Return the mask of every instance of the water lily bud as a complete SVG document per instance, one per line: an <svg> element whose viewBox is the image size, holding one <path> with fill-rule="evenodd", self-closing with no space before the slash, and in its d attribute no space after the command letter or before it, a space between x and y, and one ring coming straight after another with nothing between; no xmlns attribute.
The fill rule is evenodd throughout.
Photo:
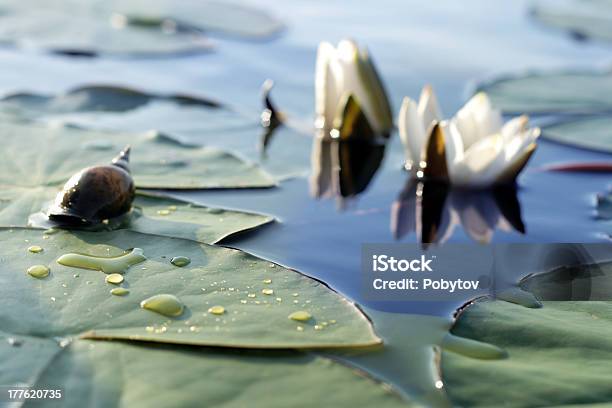
<svg viewBox="0 0 612 408"><path fill-rule="evenodd" d="M354 137L369 138L377 136L388 136L393 127L391 110L387 96L381 80L371 59L366 49L360 50L355 42L350 40L343 40L335 47L327 42L322 42L319 47L317 56L315 86L316 111L317 119L316 125L323 133L325 137L348 139ZM353 127L356 118L359 118L359 126ZM365 128L371 134L363 134ZM353 128L353 133L346 133Z"/></svg>

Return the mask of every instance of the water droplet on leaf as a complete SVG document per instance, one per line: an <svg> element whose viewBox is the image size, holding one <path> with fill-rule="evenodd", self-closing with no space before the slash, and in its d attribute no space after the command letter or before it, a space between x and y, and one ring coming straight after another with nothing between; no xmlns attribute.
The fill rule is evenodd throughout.
<svg viewBox="0 0 612 408"><path fill-rule="evenodd" d="M287 317L290 319L297 321L305 322L311 319L312 315L309 313L305 311L297 311L292 313Z"/></svg>
<svg viewBox="0 0 612 408"><path fill-rule="evenodd" d="M166 316L175 317L180 316L183 312L184 306L181 302L176 296L168 294L158 294L160 295L155 295L144 300L140 303L141 308L149 310Z"/></svg>
<svg viewBox="0 0 612 408"><path fill-rule="evenodd" d="M175 256L177 257L173 257L170 262L174 265L178 267L183 267L189 265L191 261L190 258L183 256Z"/></svg>
<svg viewBox="0 0 612 408"><path fill-rule="evenodd" d="M105 279L106 283L115 284L119 284L123 282L124 278L121 274L115 273L111 273L113 274L107 275Z"/></svg>
<svg viewBox="0 0 612 408"><path fill-rule="evenodd" d="M31 276L35 278L40 279L44 278L48 276L50 272L50 270L47 266L43 265L34 265L27 269L27 273Z"/></svg>
<svg viewBox="0 0 612 408"><path fill-rule="evenodd" d="M102 257L73 253L62 255L57 261L60 265L85 269L97 270L108 274L125 272L130 266L140 263L146 260L146 258L143 254L143 250L139 248L134 248L129 252L117 257Z"/></svg>

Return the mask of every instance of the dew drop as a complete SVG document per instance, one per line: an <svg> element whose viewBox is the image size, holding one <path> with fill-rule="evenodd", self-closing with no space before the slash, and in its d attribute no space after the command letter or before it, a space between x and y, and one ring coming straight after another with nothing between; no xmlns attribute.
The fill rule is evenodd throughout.
<svg viewBox="0 0 612 408"><path fill-rule="evenodd" d="M225 308L222 306L213 306L208 309L208 312L217 315L221 315L225 313Z"/></svg>
<svg viewBox="0 0 612 408"><path fill-rule="evenodd" d="M140 304L141 308L149 310L166 316L173 317L180 316L183 312L184 306L176 296L169 294L158 294L143 300Z"/></svg>
<svg viewBox="0 0 612 408"><path fill-rule="evenodd" d="M297 325L296 330L302 332L304 331L304 327L302 326L298 326Z"/></svg>
<svg viewBox="0 0 612 408"><path fill-rule="evenodd" d="M118 288L114 288L109 292L113 295L118 296L124 296L128 294L129 294L129 290L125 288L121 287L116 287Z"/></svg>
<svg viewBox="0 0 612 408"><path fill-rule="evenodd" d="M34 265L27 269L27 273L31 276L38 279L42 279L46 277L50 274L50 270L47 266L43 265Z"/></svg>
<svg viewBox="0 0 612 408"><path fill-rule="evenodd" d="M175 256L177 257L173 257L170 262L174 265L178 267L183 267L189 265L191 261L190 258L183 256Z"/></svg>
<svg viewBox="0 0 612 408"><path fill-rule="evenodd" d="M139 248L134 248L129 252L117 257L100 257L88 255L73 253L63 255L56 261L60 264L66 266L101 271L108 274L117 273L123 273L131 266L145 261L147 259L143 254L143 250Z"/></svg>
<svg viewBox="0 0 612 408"><path fill-rule="evenodd" d="M261 292L266 295L273 295L274 293L273 289L265 288L267 289L262 289L262 291Z"/></svg>
<svg viewBox="0 0 612 408"><path fill-rule="evenodd" d="M255 298L256 296L257 295L253 293L249 293L247 296L250 298Z"/></svg>
<svg viewBox="0 0 612 408"><path fill-rule="evenodd" d="M241 303L244 305L248 304L246 303L248 302L244 299L241 299L240 302Z"/></svg>
<svg viewBox="0 0 612 408"><path fill-rule="evenodd" d="M304 322L308 321L312 318L311 314L305 311L298 311L291 313L288 317L289 319L297 321Z"/></svg>
<svg viewBox="0 0 612 408"><path fill-rule="evenodd" d="M272 280L270 279L264 279L262 282L265 284L271 284L272 282Z"/></svg>
<svg viewBox="0 0 612 408"><path fill-rule="evenodd" d="M159 210L158 209L157 214L161 216L166 216L170 215L171 211L166 209L161 209L163 210Z"/></svg>
<svg viewBox="0 0 612 408"><path fill-rule="evenodd" d="M106 283L115 284L119 284L123 282L124 281L124 277L120 274L116 273L111 273L113 274L107 275L105 279Z"/></svg>
<svg viewBox="0 0 612 408"><path fill-rule="evenodd" d="M31 246L28 249L29 252L37 254L37 253L41 253L43 250L43 248L39 246L35 245Z"/></svg>
<svg viewBox="0 0 612 408"><path fill-rule="evenodd" d="M167 209L170 211L175 211L177 210L177 206L173 205L169 205Z"/></svg>
<svg viewBox="0 0 612 408"><path fill-rule="evenodd" d="M20 347L23 343L23 341L19 339L12 337L8 337L6 340L9 345L15 347Z"/></svg>

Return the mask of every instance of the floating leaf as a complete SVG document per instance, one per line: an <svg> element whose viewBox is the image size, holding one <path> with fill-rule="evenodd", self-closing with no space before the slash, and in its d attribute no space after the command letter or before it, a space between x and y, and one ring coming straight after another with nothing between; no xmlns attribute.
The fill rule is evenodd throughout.
<svg viewBox="0 0 612 408"><path fill-rule="evenodd" d="M76 340L60 348L55 341L29 337L20 337L21 345L13 348L6 342L0 343L0 353L7 368L0 373L2 384L33 383L38 389L63 389L61 405L65 407L83 407L83 401L94 401L101 406L126 407L174 406L189 407L201 406L203 402L217 406L251 406L255 405L288 406L302 405L315 406L353 407L356 401L365 406L388 407L405 407L406 403L396 394L361 373L325 358L297 352L254 352L202 349L188 349L167 345L139 345L120 343ZM41 407L56 406L53 399L39 400L36 405Z"/></svg>
<svg viewBox="0 0 612 408"><path fill-rule="evenodd" d="M543 128L543 135L549 139L560 142L584 148L592 149L612 153L612 116L603 116L599 117L594 117L580 118L551 125Z"/></svg>
<svg viewBox="0 0 612 408"><path fill-rule="evenodd" d="M508 353L507 359L480 360L445 352L442 358L442 372L448 393L455 406L503 406L509 401L518 407L596 404L609 401L612 374L607 363L612 355L612 304L611 300L612 262L595 264L562 266L545 273L527 276L519 285L542 299L543 308L529 308L508 302L486 300L475 302L461 312L452 330L453 334L498 346Z"/></svg>
<svg viewBox="0 0 612 408"><path fill-rule="evenodd" d="M612 3L608 0L585 0L543 1L541 0L532 5L531 12L536 19L549 26L567 31L573 35L576 39L593 38L606 41L612 41Z"/></svg>
<svg viewBox="0 0 612 408"><path fill-rule="evenodd" d="M185 144L159 132L149 132L145 134L133 134L109 133L62 127L53 128L13 122L0 123L0 137L5 159L0 162L0 186L28 187L63 184L71 175L81 169L92 165L109 163L115 153L129 143L132 147L130 165L137 187L141 188L176 189L240 188L251 188L272 187L274 183L269 176L255 165L246 163L230 153L217 149Z"/></svg>
<svg viewBox="0 0 612 408"><path fill-rule="evenodd" d="M77 1L73 0L37 1L30 2L26 5L16 0L4 0L0 17L0 39L3 43L32 46L68 55L94 56L100 53L113 54L152 55L189 53L208 49L210 45L202 35L202 31L216 31L243 37L268 37L282 29L282 24L264 12L257 9L231 3L211 1L183 0L178 3L167 0Z"/></svg>
<svg viewBox="0 0 612 408"><path fill-rule="evenodd" d="M51 337L79 336L88 338L123 339L184 344L247 348L320 348L366 346L381 343L366 317L352 304L319 282L239 251L176 238L168 238L122 230L110 232L60 232L45 234L40 229L0 229L0 240L4 243L0 251L0 285L9 291L0 300L3 331L16 335ZM60 256L73 253L102 257L122 256L127 248L141 248L147 259L130 267L123 275L130 294L120 297L111 295L110 290L116 286L105 283L105 273L64 265L76 263L65 258L60 265L57 261ZM141 301L157 294L174 295L184 306L184 312L179 317L171 318L140 307ZM46 279L34 279L25 273L34 264L48 266L52 272ZM298 323L287 317L297 310L307 311L314 317L308 322ZM191 262L182 268L169 262L175 256L188 257ZM225 311L221 316L207 312L215 305L223 306ZM28 253L27 247L38 244L44 250L36 254ZM261 292L264 288L274 290L272 297ZM89 264L99 261L93 258Z"/></svg>
<svg viewBox="0 0 612 408"><path fill-rule="evenodd" d="M128 229L134 231L172 237L183 238L205 243L216 243L234 234L250 230L274 221L272 217L257 214L206 207L179 200L148 194L138 193L134 202L134 208L131 214L117 225L107 227L113 229ZM57 193L57 188L42 187L36 188L18 188L0 188L0 226L52 226L45 217L44 212Z"/></svg>
<svg viewBox="0 0 612 408"><path fill-rule="evenodd" d="M130 230L159 235L189 239L205 243L216 243L234 234L256 228L273 221L272 217L256 214L206 207L168 198L139 194L134 203L137 213L125 227Z"/></svg>
<svg viewBox="0 0 612 408"><path fill-rule="evenodd" d="M608 72L551 72L533 73L521 76L505 77L481 85L477 90L486 92L491 98L494 105L510 115L520 113L565 115L563 119L556 118L555 123L543 127L543 136L552 140L584 148L612 152L612 137L610 137L610 126L612 122L609 115L612 111L612 74Z"/></svg>
<svg viewBox="0 0 612 408"><path fill-rule="evenodd" d="M608 113L612 112L612 74L608 72L553 71L549 72L531 73L524 75L503 77L480 85L477 90L486 92L496 107L510 114L517 114L530 113L534 114L553 113L577 113L581 114Z"/></svg>
<svg viewBox="0 0 612 408"><path fill-rule="evenodd" d="M508 351L508 358L493 360L476 359L450 352L443 352L441 365L444 383L454 406L508 406L520 407L597 404L610 401L612 376L609 365L612 354L612 302L543 302L543 308L535 309L500 301L485 301L475 303L462 312L452 330L453 334L496 345Z"/></svg>
<svg viewBox="0 0 612 408"><path fill-rule="evenodd" d="M16 93L8 95L0 99L0 105L6 112L15 112L22 115L27 115L35 118L41 115L81 112L122 112L132 110L147 104L154 100L167 101L181 105L194 106L199 106L207 108L217 108L221 106L218 102L201 97L181 94L157 94L131 88L105 85L93 85L79 87L58 95L48 95L29 93Z"/></svg>

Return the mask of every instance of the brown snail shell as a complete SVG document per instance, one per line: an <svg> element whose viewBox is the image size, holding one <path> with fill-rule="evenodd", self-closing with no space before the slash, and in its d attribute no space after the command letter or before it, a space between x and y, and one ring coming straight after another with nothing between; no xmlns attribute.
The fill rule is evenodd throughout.
<svg viewBox="0 0 612 408"><path fill-rule="evenodd" d="M94 224L123 215L130 211L135 194L135 186L130 173L129 164L130 147L128 146L115 157L110 165L88 167L73 175L65 184L62 189L57 195L47 214L50 220L61 223L72 224Z"/></svg>

